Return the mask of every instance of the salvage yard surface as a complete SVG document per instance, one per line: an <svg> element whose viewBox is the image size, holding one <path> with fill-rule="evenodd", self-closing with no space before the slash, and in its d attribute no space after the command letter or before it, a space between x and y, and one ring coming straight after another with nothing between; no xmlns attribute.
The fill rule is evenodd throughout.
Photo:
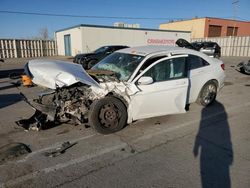
<svg viewBox="0 0 250 188"><path fill-rule="evenodd" d="M101 135L83 125L73 126L75 125L64 124L41 131L25 131L14 123L18 120L30 116L35 112L22 99L19 93L25 91L31 95L37 92L37 87L25 88L12 86L8 77L9 72L22 72L22 68L27 59L10 59L0 64L0 153L2 146L14 143L25 143L33 152L18 156L13 156L0 165L0 187L127 187L231 187L250 187L250 148L250 123L249 119L250 111L250 77L235 70L239 62L249 58L232 57L222 58L226 68L226 81L225 86L219 94L215 103L207 108L203 108L195 103L191 105L188 112L184 114L164 116L137 121L129 125L118 133L107 135ZM62 145L73 144L64 151L53 156L47 154L62 149ZM72 62L72 59L58 57L54 59L65 59Z"/></svg>

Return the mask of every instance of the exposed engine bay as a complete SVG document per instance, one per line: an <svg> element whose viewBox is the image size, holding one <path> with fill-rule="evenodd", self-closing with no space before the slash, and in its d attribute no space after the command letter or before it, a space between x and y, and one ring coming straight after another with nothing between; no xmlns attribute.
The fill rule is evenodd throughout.
<svg viewBox="0 0 250 188"><path fill-rule="evenodd" d="M88 122L88 114L91 105L94 101L104 97L109 91L114 90L119 90L112 88L106 89L100 89L96 87L90 86L81 82L78 82L72 85L61 87L56 87L56 89L50 89L46 88L44 92L40 93L38 97L32 100L26 98L25 94L21 94L23 98L35 111L34 115L27 119L23 119L15 122L20 126L28 130L38 130L46 128L52 124L55 125L63 123L69 123L75 125L79 125ZM119 81L113 74L111 71L89 71L89 75L90 75L92 79L101 84L104 82L115 83L113 82L119 83ZM125 86L121 83L120 83L123 87Z"/></svg>
<svg viewBox="0 0 250 188"><path fill-rule="evenodd" d="M31 118L23 120L17 121L17 124L27 129L42 129L44 124L45 125L50 122L57 123L62 123L69 122L73 124L81 124L87 121L87 114L91 104L93 101L94 97L89 86L84 85L80 83L75 84L69 87L57 88L56 90L52 90L45 93L40 94L39 98L35 99L32 101L25 99L32 107L36 109L35 114Z"/></svg>

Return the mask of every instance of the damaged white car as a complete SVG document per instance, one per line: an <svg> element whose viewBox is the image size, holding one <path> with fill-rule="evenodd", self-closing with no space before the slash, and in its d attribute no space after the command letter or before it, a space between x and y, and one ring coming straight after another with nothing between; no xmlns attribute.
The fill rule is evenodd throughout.
<svg viewBox="0 0 250 188"><path fill-rule="evenodd" d="M93 67L87 72L83 69L81 65L67 62L57 61L32 60L27 63L25 67L25 71L35 84L50 89L48 92L41 94L39 98L32 101L26 101L37 110L31 119L18 121L19 124L27 124L34 123L39 127L48 122L55 122L59 123L68 122L73 122L77 124L87 123L99 132L105 134L112 133L120 130L127 124L139 119L186 112L186 105L198 101L201 105L206 106L210 104L215 100L217 92L223 87L225 78L223 62L217 59L209 57L199 52L184 48L164 46L144 46L140 47L129 48L118 51L105 58Z"/></svg>

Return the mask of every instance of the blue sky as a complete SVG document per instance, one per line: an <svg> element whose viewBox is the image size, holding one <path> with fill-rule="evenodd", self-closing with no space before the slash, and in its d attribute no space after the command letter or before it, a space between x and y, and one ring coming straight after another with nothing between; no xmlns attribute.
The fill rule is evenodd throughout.
<svg viewBox="0 0 250 188"><path fill-rule="evenodd" d="M117 0L0 0L0 11L15 11L58 14L65 14L89 16L129 17L170 18L179 18L188 19L196 16L201 17L233 18L233 9L232 2L236 0L121 0L123 1ZM1 25L0 30L0 38L23 38L36 36L41 28L47 27L51 37L54 31L80 24L84 24L105 25L112 26L114 22L139 23L142 28L152 28L157 29L160 23L168 22L168 20L143 20L111 19L102 19L59 17L43 16L27 15L0 13L0 21ZM236 17L250 21L250 0L240 0L237 4Z"/></svg>

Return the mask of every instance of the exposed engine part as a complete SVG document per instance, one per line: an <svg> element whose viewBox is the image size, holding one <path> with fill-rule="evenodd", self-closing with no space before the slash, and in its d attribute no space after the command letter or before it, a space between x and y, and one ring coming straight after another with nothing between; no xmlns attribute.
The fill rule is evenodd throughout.
<svg viewBox="0 0 250 188"><path fill-rule="evenodd" d="M35 99L31 102L27 100L25 96L23 96L25 101L37 110L31 118L27 119L20 120L16 122L18 125L23 127L28 130L33 129L39 130L44 128L42 127L49 122L60 123L69 122L73 124L78 125L87 122L87 114L91 104L95 98L92 93L90 88L88 86L76 84L76 85L68 87L58 88L56 90L52 90L48 92L41 94L38 99Z"/></svg>
<svg viewBox="0 0 250 188"><path fill-rule="evenodd" d="M91 91L88 87L84 86L80 87L77 87L73 86L75 87L66 88L62 88L58 89L54 96L53 102L56 106L56 114L55 119L61 122L73 120L74 125L75 124L80 124L86 121L87 119L87 113L92 102L91 99L91 95L92 95Z"/></svg>
<svg viewBox="0 0 250 188"><path fill-rule="evenodd" d="M36 111L31 117L27 119L23 119L15 122L17 125L22 127L27 130L37 130L37 131L41 129L43 124L47 121L47 119L46 115L41 112L37 110Z"/></svg>

